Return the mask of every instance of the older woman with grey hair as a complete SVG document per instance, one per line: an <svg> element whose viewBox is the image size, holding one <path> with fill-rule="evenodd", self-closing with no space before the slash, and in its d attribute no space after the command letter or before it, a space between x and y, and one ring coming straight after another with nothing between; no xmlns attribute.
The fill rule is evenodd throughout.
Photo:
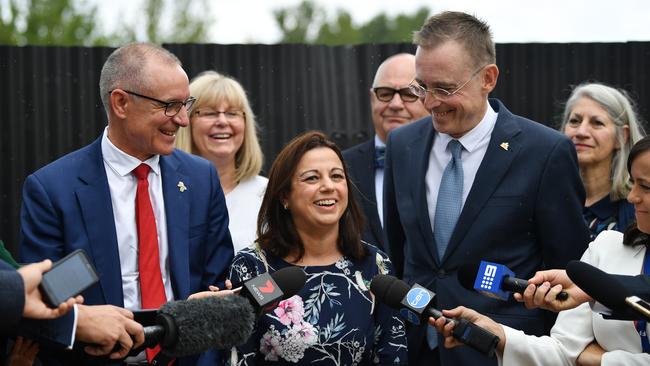
<svg viewBox="0 0 650 366"><path fill-rule="evenodd" d="M631 204L626 201L626 197L630 190L629 175L626 168L627 157L632 146L645 135L631 99L625 91L598 83L584 83L574 88L565 106L560 130L575 143L582 181L586 191L586 200L583 213L592 235L592 239L603 230L614 230L623 231L630 222L634 221L634 210Z"/></svg>

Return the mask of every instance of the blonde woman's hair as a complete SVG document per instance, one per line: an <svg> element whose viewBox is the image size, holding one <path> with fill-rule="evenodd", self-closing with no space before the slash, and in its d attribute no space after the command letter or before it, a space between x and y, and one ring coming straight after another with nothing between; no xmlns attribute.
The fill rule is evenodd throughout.
<svg viewBox="0 0 650 366"><path fill-rule="evenodd" d="M572 110L579 99L588 98L599 104L606 112L615 125L616 136L615 137L620 148L613 152L610 177L612 185L610 196L612 200L621 200L626 198L630 190L629 174L626 166L628 156L633 145L644 137L645 133L635 109L634 103L625 90L615 88L599 83L584 83L575 87L565 105L560 131L564 131L571 115ZM629 137L625 142L624 126L629 128Z"/></svg>
<svg viewBox="0 0 650 366"><path fill-rule="evenodd" d="M205 71L194 78L190 84L190 94L197 99L189 112L190 118L190 123L188 127L180 129L176 137L176 148L191 153L199 155L192 138L192 120L199 109L209 107L213 107L223 102L227 103L231 108L243 110L245 117L244 137L242 145L235 155L235 163L236 171L235 178L237 182L259 175L263 162L263 155L258 137L258 127L244 89L235 79L218 73L214 71Z"/></svg>

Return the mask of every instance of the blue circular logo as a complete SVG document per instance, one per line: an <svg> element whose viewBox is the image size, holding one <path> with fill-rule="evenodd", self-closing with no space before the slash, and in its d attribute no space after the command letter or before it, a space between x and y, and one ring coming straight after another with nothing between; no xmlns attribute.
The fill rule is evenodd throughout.
<svg viewBox="0 0 650 366"><path fill-rule="evenodd" d="M414 308L419 309L423 308L431 301L431 297L428 291L422 288L417 288L417 287L409 290L407 294L407 300L408 304Z"/></svg>

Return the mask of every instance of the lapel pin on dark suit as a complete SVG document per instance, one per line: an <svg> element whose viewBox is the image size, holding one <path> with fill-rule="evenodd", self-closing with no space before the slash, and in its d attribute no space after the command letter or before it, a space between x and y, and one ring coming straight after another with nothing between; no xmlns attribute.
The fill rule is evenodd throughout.
<svg viewBox="0 0 650 366"><path fill-rule="evenodd" d="M507 142L502 142L499 146L506 151L510 150L509 149L509 143Z"/></svg>
<svg viewBox="0 0 650 366"><path fill-rule="evenodd" d="M180 192L185 192L183 191L187 190L187 188L184 183L185 182L179 181L177 185L177 188L178 186Z"/></svg>

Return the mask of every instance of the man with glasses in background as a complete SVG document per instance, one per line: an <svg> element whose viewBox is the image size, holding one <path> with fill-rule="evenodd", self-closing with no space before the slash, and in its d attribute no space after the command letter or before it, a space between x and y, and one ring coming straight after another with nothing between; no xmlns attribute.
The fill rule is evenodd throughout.
<svg viewBox="0 0 650 366"><path fill-rule="evenodd" d="M372 117L375 133L374 138L345 150L343 156L349 168L350 177L354 183L358 200L362 204L367 226L362 237L365 241L383 249L385 244L382 221L382 206L385 145L387 134L396 128L429 115L417 95L413 94L409 87L409 83L415 76L415 59L413 54L401 53L389 57L381 63L376 72L372 87L369 93Z"/></svg>
<svg viewBox="0 0 650 366"><path fill-rule="evenodd" d="M384 184L384 224L388 242L386 247L399 275L409 284L418 283L436 293L435 306L445 310L463 304L526 333L539 335L545 331L545 317L541 310L529 310L512 299L502 302L463 288L457 280L457 269L464 263L486 260L508 266L520 278L529 278L541 268L564 268L569 260L580 258L587 245L589 234L582 217L585 194L579 175L575 149L569 140L552 129L513 114L497 99L488 99L488 94L494 89L499 74L491 32L487 24L466 13L444 12L431 17L414 36L416 73L411 85L412 92L420 97L431 116L394 131L388 136ZM409 328L409 365L497 365L496 361L467 348L448 350L442 347L443 340L432 327L423 324Z"/></svg>
<svg viewBox="0 0 650 366"><path fill-rule="evenodd" d="M150 44L129 44L114 51L105 62L100 75L100 94L108 119L108 126L96 141L81 149L65 156L31 174L24 183L21 219L22 241L20 251L22 262L33 262L48 258L56 261L76 249L84 249L99 273L99 284L83 292L85 304L110 304L129 309L156 309L169 300L184 300L192 293L201 291L225 279L226 271L233 257L233 249L228 227L228 216L223 192L214 166L206 160L174 149L175 136L179 128L189 125L188 110L194 101L190 95L188 78L177 58L167 50ZM158 350L149 348L146 353L127 360L126 364L150 362ZM204 354L198 364L213 365L217 362L215 354ZM177 365L196 365L198 356L178 360ZM69 364L81 364L82 360L65 360Z"/></svg>

